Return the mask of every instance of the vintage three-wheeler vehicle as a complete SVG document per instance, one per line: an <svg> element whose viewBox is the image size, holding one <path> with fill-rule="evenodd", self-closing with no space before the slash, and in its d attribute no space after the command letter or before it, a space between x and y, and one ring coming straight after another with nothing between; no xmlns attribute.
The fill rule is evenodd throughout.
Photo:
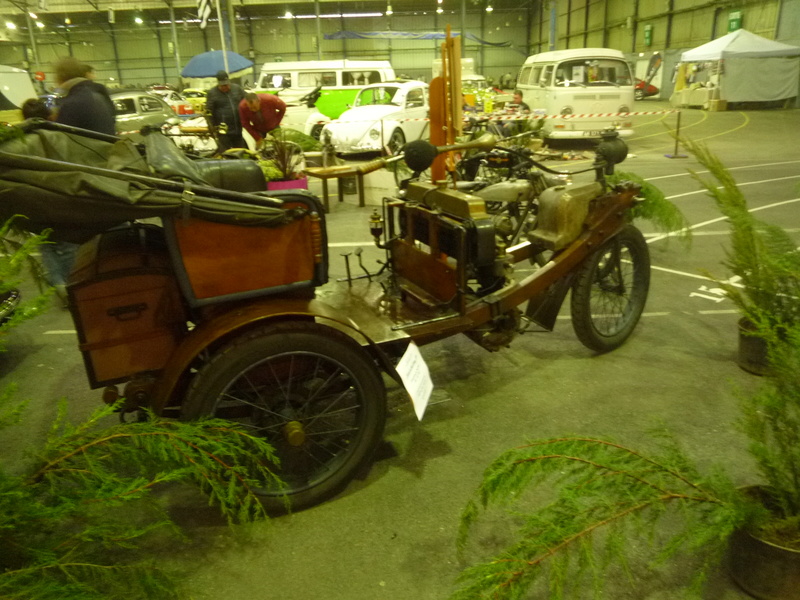
<svg viewBox="0 0 800 600"><path fill-rule="evenodd" d="M123 414L150 412L183 420L214 416L237 422L274 445L281 464L275 469L285 486L262 488L264 506L276 511L309 507L339 492L369 461L381 441L386 413L385 375L401 382L395 367L411 343L422 345L462 333L489 351L502 348L532 323L550 331L569 290L574 329L585 346L602 353L623 344L639 320L649 288L649 255L642 235L629 221L639 188L631 183L610 188L604 178L627 152L621 140L609 139L598 147L587 183L566 183L530 160L510 178L477 190L432 183L416 176L372 213L368 226L377 246L385 252L384 268L369 276L329 282L325 214L317 197L305 191L266 192L262 172L252 160L191 160L156 129L139 143L42 121L27 121L0 145L3 217L24 214L26 227L35 232L52 229L51 239L82 243L68 286L68 297L90 386L104 390L105 401L118 403ZM405 158L416 175L424 171L440 151L504 153L491 136L473 142L438 149L423 141L407 144ZM381 168L395 158L319 169L317 176L352 176ZM520 262L532 272L523 277L513 269Z"/></svg>

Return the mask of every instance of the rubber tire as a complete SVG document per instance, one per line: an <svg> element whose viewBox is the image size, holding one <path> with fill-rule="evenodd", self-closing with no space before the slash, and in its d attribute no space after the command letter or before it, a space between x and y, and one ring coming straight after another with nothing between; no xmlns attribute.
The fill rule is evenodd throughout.
<svg viewBox="0 0 800 600"><path fill-rule="evenodd" d="M635 100L642 100L645 98L645 94L643 90L639 89L635 89L634 94Z"/></svg>
<svg viewBox="0 0 800 600"><path fill-rule="evenodd" d="M347 336L328 327L312 324L293 323L266 326L249 331L225 345L199 371L194 378L182 407L182 420L191 420L216 415L219 399L242 373L248 373L264 360L289 354L294 356L315 355L340 367L347 376L347 383L358 389L360 409L355 415L358 430L347 439L343 450L331 462L338 462L333 471L306 485L269 490L264 489L257 491L268 513L277 514L300 510L316 505L340 492L370 461L382 438L386 416L386 391L380 371L368 354ZM283 435L276 435L271 441L282 464L290 463L300 450L290 450L291 454L281 453L281 447L290 448ZM311 387L313 379L307 379L305 387L296 384L295 390L312 390L307 394L313 397L328 385L329 379L314 392ZM266 411L249 414L245 421L257 425L253 418L261 416L262 421L278 413ZM303 419L295 415L283 416L284 422ZM275 473L286 481L288 475L275 468ZM303 398L302 411L309 406L309 399ZM287 411L291 401L287 398L282 411ZM309 442L306 449L315 449ZM278 408L274 402L269 408ZM306 464L314 462L306 458Z"/></svg>
<svg viewBox="0 0 800 600"><path fill-rule="evenodd" d="M310 134L311 137L320 142L321 135L324 125L319 123L313 125Z"/></svg>
<svg viewBox="0 0 800 600"><path fill-rule="evenodd" d="M611 351L623 344L630 335L638 322L645 305L649 289L650 275L650 260L648 247L642 233L632 225L626 225L618 234L608 241L597 251L588 257L578 272L572 287L571 302L571 318L574 330L579 340L588 348L600 353ZM592 302L598 293L614 299L623 299L625 305L614 313L619 313L619 320L609 328L599 326L603 318L596 320L592 313ZM618 273L618 279L623 279L624 288L621 294L616 290L600 290L600 280L607 282L612 273ZM610 262L602 262L617 248L626 251L630 259L630 273L624 261Z"/></svg>
<svg viewBox="0 0 800 600"><path fill-rule="evenodd" d="M395 155L400 152L406 143L406 139L404 134L402 130L398 128L393 131L387 143L387 145L392 154Z"/></svg>

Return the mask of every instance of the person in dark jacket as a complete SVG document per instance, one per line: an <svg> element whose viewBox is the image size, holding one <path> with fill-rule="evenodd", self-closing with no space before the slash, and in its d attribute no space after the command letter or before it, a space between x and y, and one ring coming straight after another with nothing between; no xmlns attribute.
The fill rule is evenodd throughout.
<svg viewBox="0 0 800 600"><path fill-rule="evenodd" d="M116 114L116 110L113 101L110 96L110 93L106 86L96 81L96 73L94 67L85 63L83 67L85 71L83 76L92 83L92 89L102 96L113 113Z"/></svg>
<svg viewBox="0 0 800 600"><path fill-rule="evenodd" d="M60 123L111 135L115 135L115 112L108 93L99 91L97 86L105 87L86 77L87 66L73 57L67 57L55 62L54 69L57 86L64 95L59 106L56 121ZM63 232L54 231L52 235L54 240L41 245L42 260L49 284L55 287L59 295L63 298L64 288L75 261L78 244L62 241L57 241Z"/></svg>
<svg viewBox="0 0 800 600"><path fill-rule="evenodd" d="M245 95L244 90L237 84L231 83L227 72L219 71L216 76L217 80L217 86L208 91L206 103L206 117L209 122L209 126L217 131L218 150L220 153L231 148L248 148L242 136L242 126L239 114L239 106Z"/></svg>
<svg viewBox="0 0 800 600"><path fill-rule="evenodd" d="M56 82L64 95L60 104L56 121L60 123L111 135L115 135L115 113L107 92L98 91L98 86L105 87L86 77L87 71L87 65L72 57L68 57L59 60L54 66Z"/></svg>

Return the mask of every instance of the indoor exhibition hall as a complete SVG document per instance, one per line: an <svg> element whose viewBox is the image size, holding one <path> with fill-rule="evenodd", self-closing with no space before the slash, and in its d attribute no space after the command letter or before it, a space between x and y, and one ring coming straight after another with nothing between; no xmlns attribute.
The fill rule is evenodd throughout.
<svg viewBox="0 0 800 600"><path fill-rule="evenodd" d="M0 196L3 249L0 283L0 597L33 599L456 600L475 599L800 600L800 68L800 0L522 0L354 0L301 2L242 0L11 0L0 2Z"/></svg>

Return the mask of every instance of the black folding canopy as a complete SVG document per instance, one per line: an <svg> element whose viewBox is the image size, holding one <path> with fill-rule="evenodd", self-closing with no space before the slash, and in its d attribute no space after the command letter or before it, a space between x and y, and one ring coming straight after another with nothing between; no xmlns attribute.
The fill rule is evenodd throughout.
<svg viewBox="0 0 800 600"><path fill-rule="evenodd" d="M52 228L51 239L81 243L109 228L132 220L156 217L192 217L239 225L276 226L284 224L304 214L304 209L284 209L284 200L262 193L243 193L210 186L202 162L190 160L167 138L156 131L145 135L143 144L111 136L40 120L31 120L0 132L0 155L0 220L22 214L26 219L21 225L34 233ZM258 165L248 160L256 170Z"/></svg>

